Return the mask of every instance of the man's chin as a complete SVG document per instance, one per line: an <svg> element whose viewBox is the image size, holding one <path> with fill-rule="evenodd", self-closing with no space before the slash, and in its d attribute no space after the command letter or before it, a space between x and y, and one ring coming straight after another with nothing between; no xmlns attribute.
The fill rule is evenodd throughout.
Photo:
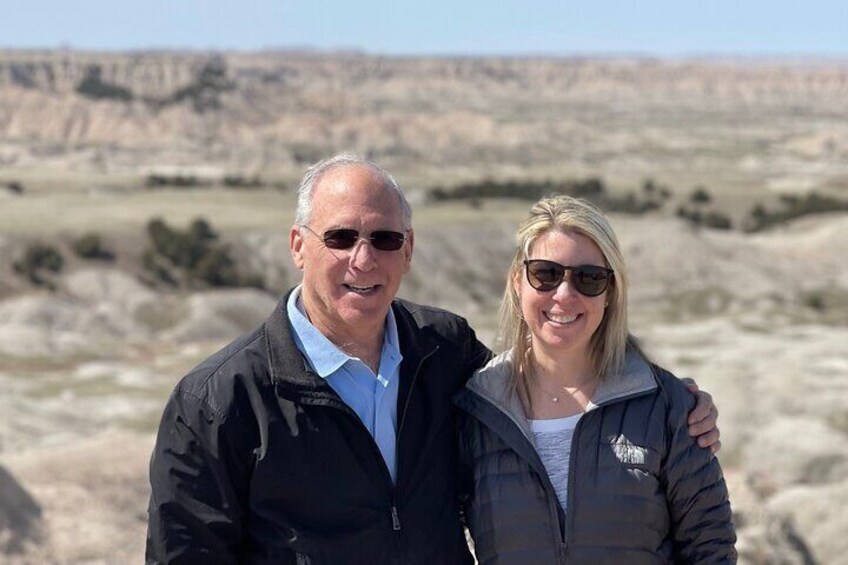
<svg viewBox="0 0 848 565"><path fill-rule="evenodd" d="M340 317L347 320L357 320L382 319L387 315L391 300L386 300L384 292L376 292L368 294L363 294L352 292L348 292L337 302L337 312Z"/></svg>

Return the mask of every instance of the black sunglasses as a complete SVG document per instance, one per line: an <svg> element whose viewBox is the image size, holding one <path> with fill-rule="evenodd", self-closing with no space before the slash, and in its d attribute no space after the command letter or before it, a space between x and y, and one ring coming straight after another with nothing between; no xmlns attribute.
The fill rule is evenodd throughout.
<svg viewBox="0 0 848 565"><path fill-rule="evenodd" d="M313 234L322 239L327 248L338 250L346 250L354 247L360 238L364 239L370 242L375 249L383 251L397 251L402 247L406 239L405 233L387 230L377 230L372 232L367 236L361 236L358 230L345 228L326 230L322 236L318 234L306 225L300 225Z"/></svg>
<svg viewBox="0 0 848 565"><path fill-rule="evenodd" d="M613 278L614 271L608 268L594 265L567 266L552 261L539 259L524 260L528 283L535 289L542 292L554 291L562 282L567 271L571 271L569 282L579 293L589 297L594 297L603 293L608 287Z"/></svg>

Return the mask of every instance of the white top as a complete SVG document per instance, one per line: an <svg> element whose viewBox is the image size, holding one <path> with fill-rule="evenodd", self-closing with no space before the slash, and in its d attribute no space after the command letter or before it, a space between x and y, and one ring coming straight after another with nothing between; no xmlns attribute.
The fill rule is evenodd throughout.
<svg viewBox="0 0 848 565"><path fill-rule="evenodd" d="M529 420L531 430L535 439L537 451L543 463L563 509L567 510L567 504L569 465L572 437L576 425L583 413L579 413L570 417L546 420Z"/></svg>

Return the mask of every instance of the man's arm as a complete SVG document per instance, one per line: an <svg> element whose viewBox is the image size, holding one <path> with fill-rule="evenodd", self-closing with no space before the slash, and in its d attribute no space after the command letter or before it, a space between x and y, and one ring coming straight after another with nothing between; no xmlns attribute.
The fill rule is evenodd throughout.
<svg viewBox="0 0 848 565"><path fill-rule="evenodd" d="M720 436L720 431L717 425L718 411L710 394L705 391L701 391L695 381L689 378L681 379L696 399L696 405L689 414L687 421L689 435L697 438L698 445L703 448L709 447L713 454L719 451L721 447Z"/></svg>
<svg viewBox="0 0 848 565"><path fill-rule="evenodd" d="M694 400L674 382L669 382L665 390L668 394L668 426L667 451L661 471L661 481L666 491L675 563L736 563L737 557L735 547L736 538L727 488L718 460L706 450L698 446L686 429L689 409Z"/></svg>
<svg viewBox="0 0 848 565"><path fill-rule="evenodd" d="M485 365L493 356L492 352L481 342L477 339L475 331L464 321L466 333L465 342L465 349L463 357L462 376L460 386L464 386L474 373L478 369Z"/></svg>
<svg viewBox="0 0 848 565"><path fill-rule="evenodd" d="M175 391L169 400L162 418L150 466L151 492L146 554L146 564L173 563L223 564L237 562L242 539L242 529L247 479L247 457L242 458L234 452L240 441L233 436L235 426L201 399L189 394Z"/></svg>

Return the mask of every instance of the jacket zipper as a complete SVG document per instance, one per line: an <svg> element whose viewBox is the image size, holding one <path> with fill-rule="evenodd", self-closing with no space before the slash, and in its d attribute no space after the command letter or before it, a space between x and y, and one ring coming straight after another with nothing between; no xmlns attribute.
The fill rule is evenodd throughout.
<svg viewBox="0 0 848 565"><path fill-rule="evenodd" d="M338 395L333 389L324 393L334 401L332 407L339 410L348 415L362 428L370 440L370 444L380 460L384 478L389 487L391 501L389 510L393 532L400 532L402 528L398 507L398 495L396 485L392 482L390 473L382 454L373 437L368 431L357 415ZM415 371L408 394L403 406L396 435L396 456L400 455L400 439L405 420L406 414L417 379L424 362L440 349L437 345L434 349L421 358Z"/></svg>
<svg viewBox="0 0 848 565"><path fill-rule="evenodd" d="M396 457L400 457L400 443L401 433L403 429L408 407L411 399L418 376L425 361L435 354L439 349L438 344L436 347L420 359L412 380L407 397L404 403L396 433L396 444L395 449ZM392 530L398 533L402 528L398 510L397 489L393 484L392 506L390 510L392 519ZM398 480L401 479L398 472Z"/></svg>
<svg viewBox="0 0 848 565"><path fill-rule="evenodd" d="M589 412L585 412L581 417L576 424L572 435L569 458L568 484L567 499L567 507L564 511L565 522L564 529L561 533L562 545L562 563L567 563L573 513L575 478L575 469L579 444L579 437L582 430L582 425Z"/></svg>
<svg viewBox="0 0 848 565"><path fill-rule="evenodd" d="M390 472L377 443L358 416L340 397L330 386L329 390L320 393L333 403L323 405L328 408L338 410L349 417L364 433L369 439L372 451L378 456L379 465L385 481L389 486L392 501L391 508L394 508L395 492L395 487L392 481Z"/></svg>
<svg viewBox="0 0 848 565"><path fill-rule="evenodd" d="M585 416L597 409L613 403L621 402L647 394L652 391L641 390L632 393L606 400L585 413L576 424L572 438L572 443L570 448L567 502L567 507L564 511L564 526L558 527L554 537L555 542L560 551L560 563L565 564L567 560L572 527L574 488L574 470L576 463L579 437ZM486 394L472 389L468 393L493 406L500 415L506 417L508 421L518 429L526 441L533 445L531 441L516 418L509 410L505 410L496 402ZM543 464L541 473L537 471L540 477L543 490L547 493L550 511L555 520L556 524L560 525L558 499ZM492 427L485 424L483 419L479 418L472 407L463 409L480 421L482 425L494 431ZM509 442L506 442L519 458L524 459ZM524 460L533 468L533 462Z"/></svg>
<svg viewBox="0 0 848 565"><path fill-rule="evenodd" d="M525 433L522 427L512 413L503 409L491 399L476 391L466 391L481 401L492 406L495 410L497 418L506 418L507 424L519 431L522 441L526 442L531 450L537 455L536 462L529 460L522 456L516 446L504 436L496 431L495 427L485 422L475 410L473 405L469 407L461 407L488 429L501 437L508 447L538 475L543 490L546 494L546 504L549 512L549 516L553 527L551 533L554 546L558 551L558 562L564 563L566 545L564 535L563 522L560 518L560 507L557 496L546 470L533 444L532 438Z"/></svg>

